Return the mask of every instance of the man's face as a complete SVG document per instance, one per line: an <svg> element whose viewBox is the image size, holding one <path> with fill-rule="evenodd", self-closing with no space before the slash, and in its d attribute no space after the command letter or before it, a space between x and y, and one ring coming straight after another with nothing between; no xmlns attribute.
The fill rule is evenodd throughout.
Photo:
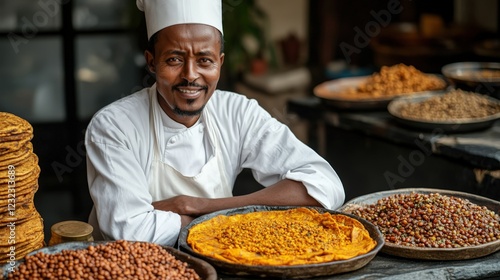
<svg viewBox="0 0 500 280"><path fill-rule="evenodd" d="M149 68L156 74L157 90L164 98L159 98L160 106L170 118L189 127L197 121L202 110L216 88L225 55L220 53L221 43L221 37L219 31L211 26L200 24L181 24L164 28L158 32L158 39L155 45L154 54L146 50L145 55Z"/></svg>

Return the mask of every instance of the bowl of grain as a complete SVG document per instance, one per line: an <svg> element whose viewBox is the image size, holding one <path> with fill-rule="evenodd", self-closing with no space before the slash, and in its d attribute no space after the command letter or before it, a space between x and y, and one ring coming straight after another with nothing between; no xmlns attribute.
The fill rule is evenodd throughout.
<svg viewBox="0 0 500 280"><path fill-rule="evenodd" d="M448 133L459 133L486 129L492 126L496 120L500 119L500 101L496 99L478 93L465 91L458 89L453 89L443 93L429 93L417 96L398 98L390 102L387 108L389 112L399 124L413 129L430 131L437 130Z"/></svg>

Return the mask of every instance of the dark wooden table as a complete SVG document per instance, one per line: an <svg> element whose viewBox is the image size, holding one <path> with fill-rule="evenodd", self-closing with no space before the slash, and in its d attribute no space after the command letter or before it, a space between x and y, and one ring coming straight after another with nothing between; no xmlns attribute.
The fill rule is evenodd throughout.
<svg viewBox="0 0 500 280"><path fill-rule="evenodd" d="M288 112L309 121L310 125L309 137L311 146L321 152L331 163L345 183L347 199L372 192L407 187L427 187L442 188L462 191L500 200L500 120L495 121L491 127L475 131L459 132L443 132L438 129L430 130L415 129L401 124L385 110L342 110L328 107L315 96L297 99L290 99L288 103ZM394 184L387 183L387 172L392 172L401 181ZM398 168L406 164L413 174L398 174ZM404 183L401 177L405 177Z"/></svg>

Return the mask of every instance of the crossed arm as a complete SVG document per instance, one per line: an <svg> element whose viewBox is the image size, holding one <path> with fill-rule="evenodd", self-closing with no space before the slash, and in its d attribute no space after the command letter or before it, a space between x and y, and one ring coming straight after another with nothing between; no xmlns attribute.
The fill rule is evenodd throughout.
<svg viewBox="0 0 500 280"><path fill-rule="evenodd" d="M176 212L181 216L182 227L186 225L196 217L205 214L224 209L247 206L248 205L261 205L284 206L288 205L301 206L322 206L317 201L308 194L304 185L300 182L287 179L283 179L275 184L250 194L239 196L223 198L204 198L181 195L169 199L153 202L154 208L159 210Z"/></svg>

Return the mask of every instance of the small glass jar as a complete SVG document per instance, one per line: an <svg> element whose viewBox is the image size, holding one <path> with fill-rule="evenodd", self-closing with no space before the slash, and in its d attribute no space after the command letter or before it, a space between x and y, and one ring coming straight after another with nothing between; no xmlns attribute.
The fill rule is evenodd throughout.
<svg viewBox="0 0 500 280"><path fill-rule="evenodd" d="M51 246L58 244L67 242L84 241L94 241L92 234L94 228L89 224L81 221L77 221L69 220L70 221L65 221L54 224L51 228L51 237L49 241L48 245Z"/></svg>

